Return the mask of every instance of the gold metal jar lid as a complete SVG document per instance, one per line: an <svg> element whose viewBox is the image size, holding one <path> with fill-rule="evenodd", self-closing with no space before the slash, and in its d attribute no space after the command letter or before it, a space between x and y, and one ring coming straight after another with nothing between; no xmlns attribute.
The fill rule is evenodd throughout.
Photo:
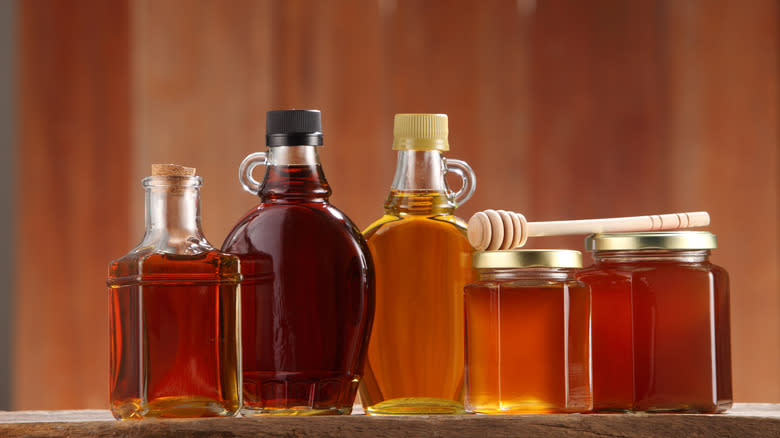
<svg viewBox="0 0 780 438"><path fill-rule="evenodd" d="M534 267L557 268L582 268L582 257L580 251L570 250L548 250L526 249L519 249L515 250L502 250L478 252L473 255L473 267L477 269L504 268L529 268Z"/></svg>
<svg viewBox="0 0 780 438"><path fill-rule="evenodd" d="M654 249L681 250L713 249L717 247L716 236L710 232L702 231L672 231L668 232L649 232L593 234L586 237L585 244L586 250L593 251L634 250L650 250Z"/></svg>

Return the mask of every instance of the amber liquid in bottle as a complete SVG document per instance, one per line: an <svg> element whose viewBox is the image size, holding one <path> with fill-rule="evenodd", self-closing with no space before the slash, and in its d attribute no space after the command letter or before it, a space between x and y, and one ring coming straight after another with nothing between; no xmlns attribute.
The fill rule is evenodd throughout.
<svg viewBox="0 0 780 438"><path fill-rule="evenodd" d="M465 292L466 307L467 393L466 407L472 412L501 414L582 412L591 410L589 328L589 288L574 280L536 278L520 280L483 281L467 286Z"/></svg>
<svg viewBox="0 0 780 438"><path fill-rule="evenodd" d="M208 245L201 235L197 210L197 185L177 189L158 176L144 180L147 187L147 231L143 242L127 255L112 262L109 268L110 334L110 397L112 414L119 419L139 419L149 417L195 417L236 415L240 405L239 380L238 283L240 279L238 257L221 253Z"/></svg>
<svg viewBox="0 0 780 438"><path fill-rule="evenodd" d="M385 215L366 229L364 233L375 262L377 279L376 310L361 398L368 414L439 414L462 413L462 385L464 373L464 332L463 287L472 280L471 249L466 237L466 223L452 214L455 208L454 197L444 182L440 151L399 151L399 163L393 188L385 204Z"/></svg>
<svg viewBox="0 0 780 438"><path fill-rule="evenodd" d="M313 146L271 147L266 175L258 193L261 203L242 219L226 239L222 250L240 256L242 269L243 405L242 411L245 415L264 414L300 415L346 414L351 412L363 366L374 307L374 278L370 254L359 231L345 215L327 202L331 192Z"/></svg>

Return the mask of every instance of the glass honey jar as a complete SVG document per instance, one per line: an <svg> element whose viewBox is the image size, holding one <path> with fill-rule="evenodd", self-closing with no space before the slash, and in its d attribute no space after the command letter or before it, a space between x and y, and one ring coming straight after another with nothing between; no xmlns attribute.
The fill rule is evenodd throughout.
<svg viewBox="0 0 780 438"><path fill-rule="evenodd" d="M594 411L674 411L712 413L727 410L732 404L730 345L729 284L727 271L709 262L710 250L716 248L716 236L708 232L694 231L595 234L586 238L586 248L593 252L594 265L578 273L577 278L590 285L592 292L592 334Z"/></svg>
<svg viewBox="0 0 780 438"><path fill-rule="evenodd" d="M575 279L575 270L582 267L581 252L568 250L508 250L478 252L472 258L479 280L465 287L466 352L465 407L470 412L492 414L550 413L586 412L592 408L590 360L590 294L588 286Z"/></svg>

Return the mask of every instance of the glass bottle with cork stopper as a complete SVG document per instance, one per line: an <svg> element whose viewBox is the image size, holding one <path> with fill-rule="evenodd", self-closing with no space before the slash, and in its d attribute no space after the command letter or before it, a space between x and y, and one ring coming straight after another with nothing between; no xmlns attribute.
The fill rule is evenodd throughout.
<svg viewBox="0 0 780 438"><path fill-rule="evenodd" d="M475 177L470 167L463 161L443 158L442 153L449 150L447 116L442 114L396 114L395 119L393 149L398 151L397 167L391 189L384 206L385 215L363 231L376 264L377 286L376 314L368 354L366 373L361 390L361 399L368 414L462 414L463 348L463 286L472 280L471 248L467 239L465 222L454 215L454 210L470 198L475 188ZM453 172L462 178L463 185L457 193L450 190L445 179L446 172Z"/></svg>
<svg viewBox="0 0 780 438"><path fill-rule="evenodd" d="M239 314L239 261L237 257L219 252L207 242L201 230L199 196L202 179L195 175L195 169L174 165L152 165L152 176L142 179L146 195L146 230L142 242L126 255L110 263L108 280L110 308L110 401L112 414L119 419L140 419L150 417L187 417L232 416L237 413L241 402L239 353L240 349Z"/></svg>
<svg viewBox="0 0 780 438"><path fill-rule="evenodd" d="M242 414L247 415L326 415L350 414L362 373L374 309L374 273L372 259L363 237L352 222L329 202L331 191L319 160L318 150L323 141L320 112L315 110L283 110L268 112L266 122L268 151L251 154L242 163L239 172L244 189L260 198L260 203L241 219L227 237L222 247L224 251L238 255L242 265L243 401ZM258 165L266 165L265 177L261 183L253 179L252 170Z"/></svg>

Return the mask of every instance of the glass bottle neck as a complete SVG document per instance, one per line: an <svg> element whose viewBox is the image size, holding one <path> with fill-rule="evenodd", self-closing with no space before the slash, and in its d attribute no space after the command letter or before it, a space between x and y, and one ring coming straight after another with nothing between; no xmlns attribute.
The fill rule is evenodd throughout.
<svg viewBox="0 0 780 438"><path fill-rule="evenodd" d="M267 168L265 176L258 192L261 202L286 202L290 201L327 202L331 194L331 190L324 175L316 146L279 146L269 148L266 163Z"/></svg>
<svg viewBox="0 0 780 438"><path fill-rule="evenodd" d="M389 214L401 215L406 214L449 214L453 212L456 206L453 193L449 188L445 180L446 167L440 152L436 150L400 150L398 154L397 166L390 193L385 204L385 211Z"/></svg>
<svg viewBox="0 0 780 438"><path fill-rule="evenodd" d="M595 265L618 263L653 262L696 263L702 263L709 260L710 250L705 249L695 250L681 250L655 249L653 250L625 250L603 251L594 251L593 256Z"/></svg>
<svg viewBox="0 0 780 438"><path fill-rule="evenodd" d="M208 245L201 230L199 192L201 181L200 177L172 177L152 176L144 179L143 184L146 191L145 199L146 229L144 239L141 246L153 246L166 252L181 254L195 252L196 247Z"/></svg>

